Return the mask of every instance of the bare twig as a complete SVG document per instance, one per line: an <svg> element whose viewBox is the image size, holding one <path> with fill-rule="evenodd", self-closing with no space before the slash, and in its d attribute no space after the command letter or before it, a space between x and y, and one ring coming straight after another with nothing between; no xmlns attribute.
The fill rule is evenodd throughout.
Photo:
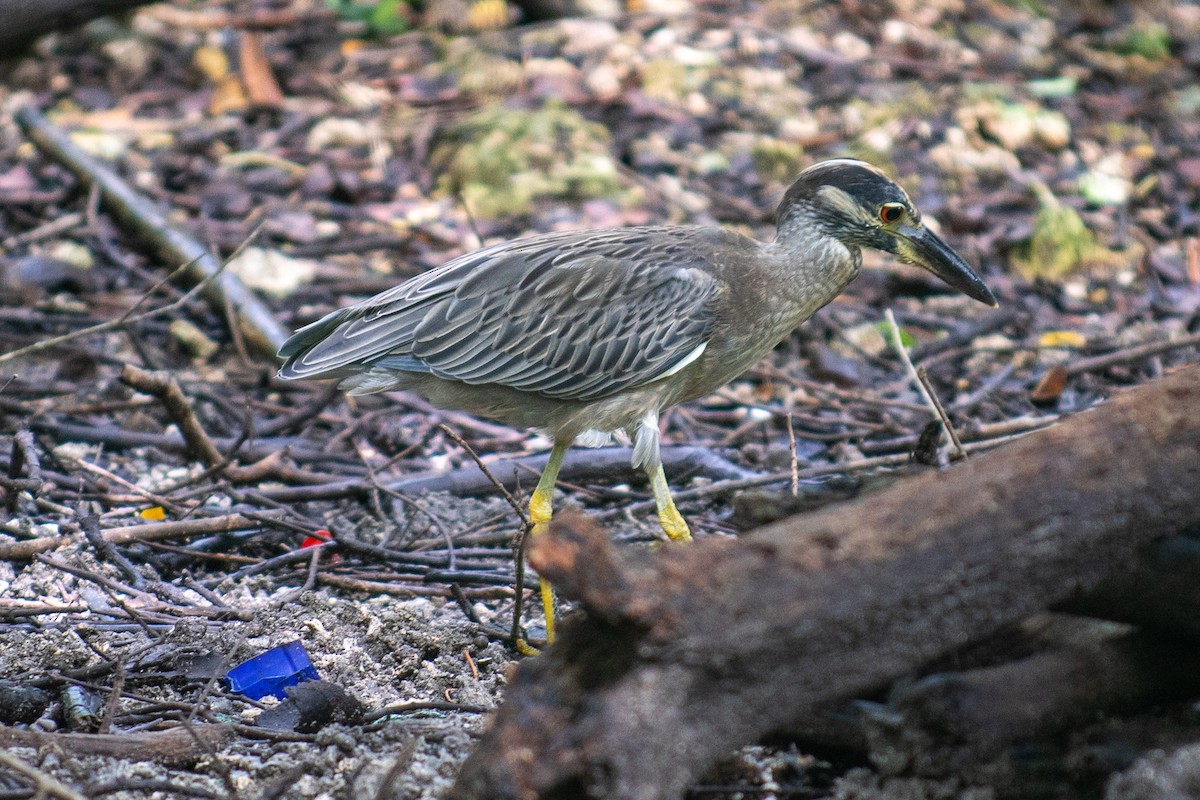
<svg viewBox="0 0 1200 800"><path fill-rule="evenodd" d="M123 660L117 660L110 694L97 732L101 734L110 733L113 719L124 689L126 673Z"/></svg>
<svg viewBox="0 0 1200 800"><path fill-rule="evenodd" d="M9 251L28 244L65 233L84 223L85 219L83 214L76 212L60 215L47 222L20 234L8 237L0 242L0 248Z"/></svg>
<svg viewBox="0 0 1200 800"><path fill-rule="evenodd" d="M185 729L179 728L151 732L108 734L76 733L51 733L0 726L0 748L52 746L77 755L102 755L120 758L192 763L201 750ZM232 737L234 729L224 725L209 724L198 727L201 737L211 746L218 746ZM0 749L0 763L22 772L21 768L7 759L15 759L6 749ZM67 793L49 795L66 800L87 800L84 796L67 789Z"/></svg>
<svg viewBox="0 0 1200 800"><path fill-rule="evenodd" d="M786 417L789 442L789 452L792 475L791 491L793 496L799 496L799 467L796 449L797 444L792 412L789 411Z"/></svg>
<svg viewBox="0 0 1200 800"><path fill-rule="evenodd" d="M49 797L64 800L87 800L83 795L44 772L28 764L9 752L0 751L0 764L32 781L36 790L34 796L41 798Z"/></svg>
<svg viewBox="0 0 1200 800"><path fill-rule="evenodd" d="M442 424L438 428L455 443L464 449L493 485L502 495L517 514L523 526L529 526L530 522L525 508L512 494L503 483L494 476L489 468L469 445L449 426Z"/></svg>
<svg viewBox="0 0 1200 800"><path fill-rule="evenodd" d="M513 540L515 579L514 609L510 636L513 642L519 643L525 640L521 630L521 619L523 611L525 559L525 548L532 524L525 508L492 473L470 446L451 428L443 424L438 427L447 436L467 452L497 489L501 492L520 520L520 528Z"/></svg>
<svg viewBox="0 0 1200 800"><path fill-rule="evenodd" d="M932 401L936 414L948 436L952 447L952 461L967 457L958 434L931 383L925 368L922 366L917 368L917 376L928 397Z"/></svg>
<svg viewBox="0 0 1200 800"><path fill-rule="evenodd" d="M174 522L150 523L139 525L109 528L100 532L105 540L117 544L127 543L138 540L159 540L194 535L218 533L257 528L265 521L272 521L283 512L264 511L256 513L254 517L234 514L217 517L191 519ZM0 560L25 560L70 542L73 537L62 535L41 537L17 542L0 543Z"/></svg>
<svg viewBox="0 0 1200 800"><path fill-rule="evenodd" d="M917 387L925 403L932 412L934 417L940 420L947 437L954 449L954 453L957 458L963 457L965 453L942 404L935 398L932 388L928 383L927 379L923 380L920 373L914 366L903 343L901 331L891 308L884 312L892 334L894 348L913 382Z"/></svg>
<svg viewBox="0 0 1200 800"><path fill-rule="evenodd" d="M78 339L131 325L149 319L165 315L181 307L202 291L205 284L202 282L175 300L168 304L135 316L134 312L146 302L156 291L157 286L146 292L125 312L119 318L37 342L22 348L0 355L0 364L16 359L27 357ZM191 263L184 263L163 279L162 284L192 267ZM213 275L204 280L211 280Z"/></svg>
<svg viewBox="0 0 1200 800"><path fill-rule="evenodd" d="M192 456L211 466L221 463L224 459L198 420L189 402L176 382L167 373L146 371L131 364L126 364L121 375L122 382L139 392L150 394L159 399L174 422L178 425Z"/></svg>
<svg viewBox="0 0 1200 800"><path fill-rule="evenodd" d="M1140 345L1093 357L1082 359L1067 366L1067 377L1073 377L1088 372L1098 371L1113 366L1128 364L1168 352L1189 347L1200 346L1200 331L1177 339Z"/></svg>
<svg viewBox="0 0 1200 800"><path fill-rule="evenodd" d="M21 430L14 434L7 479L2 482L8 513L15 513L21 491L27 491L36 496L41 487L41 474L40 461L34 443L32 433L28 430ZM23 481L18 479L23 470L28 478Z"/></svg>

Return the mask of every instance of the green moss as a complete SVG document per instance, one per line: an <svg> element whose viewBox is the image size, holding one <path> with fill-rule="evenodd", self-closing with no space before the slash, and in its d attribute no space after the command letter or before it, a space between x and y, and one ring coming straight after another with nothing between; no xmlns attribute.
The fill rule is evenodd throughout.
<svg viewBox="0 0 1200 800"><path fill-rule="evenodd" d="M669 59L657 59L647 62L641 69L642 90L648 97L665 102L679 102L689 89L687 68L679 62Z"/></svg>
<svg viewBox="0 0 1200 800"><path fill-rule="evenodd" d="M1040 0L1004 0L1004 4L1016 9L1022 10L1037 17L1049 17L1049 11L1046 4Z"/></svg>
<svg viewBox="0 0 1200 800"><path fill-rule="evenodd" d="M326 0L327 6L333 9L343 20L364 23L370 36L389 36L405 32L410 28L411 9L407 0L377 0L373 2L366 0Z"/></svg>
<svg viewBox="0 0 1200 800"><path fill-rule="evenodd" d="M433 71L438 74L448 74L455 78L460 89L471 94L493 96L509 96L520 86L525 74L520 62L489 52L479 46L474 38L461 37L448 39L443 57Z"/></svg>
<svg viewBox="0 0 1200 800"><path fill-rule="evenodd" d="M621 189L617 168L609 152L608 130L558 103L550 103L537 110L516 110L497 105L483 108L449 130L434 149L434 162L443 171L438 183L440 192L462 196L473 214L488 217L527 214L539 198L552 198L571 201L603 197L620 199Z"/></svg>
<svg viewBox="0 0 1200 800"><path fill-rule="evenodd" d="M788 182L794 179L800 168L800 158L803 152L798 144L769 137L762 137L755 141L751 151L751 156L756 170L762 179L783 182Z"/></svg>
<svg viewBox="0 0 1200 800"><path fill-rule="evenodd" d="M1076 93L1078 86L1078 78L1072 75L1061 75L1055 77L1029 80L1026 84L1027 91L1033 96L1042 99L1069 97Z"/></svg>
<svg viewBox="0 0 1200 800"><path fill-rule="evenodd" d="M1075 210L1061 204L1045 186L1036 186L1040 203L1031 238L1011 259L1014 267L1028 279L1058 279L1074 271L1095 255L1099 248L1094 233L1089 229Z"/></svg>
<svg viewBox="0 0 1200 800"><path fill-rule="evenodd" d="M857 137L846 144L845 157L861 160L873 165L894 179L898 179L898 169L889 152L884 152L870 146L861 137Z"/></svg>
<svg viewBox="0 0 1200 800"><path fill-rule="evenodd" d="M1006 84L987 82L965 82L962 89L962 105L968 105L978 102L1001 102L1013 100L1012 88Z"/></svg>
<svg viewBox="0 0 1200 800"><path fill-rule="evenodd" d="M867 100L855 99L847 104L856 110L861 120L862 127L867 129L896 122L929 117L937 112L937 103L931 94L921 86L897 87L894 92L890 92L886 100Z"/></svg>
<svg viewBox="0 0 1200 800"><path fill-rule="evenodd" d="M1170 36L1166 26L1156 22L1143 22L1131 26L1126 32L1118 47L1118 51L1126 55L1137 55L1151 61L1164 60L1170 56Z"/></svg>
<svg viewBox="0 0 1200 800"><path fill-rule="evenodd" d="M1172 108L1177 116L1185 117L1200 113L1200 85L1190 85L1182 88L1175 93Z"/></svg>

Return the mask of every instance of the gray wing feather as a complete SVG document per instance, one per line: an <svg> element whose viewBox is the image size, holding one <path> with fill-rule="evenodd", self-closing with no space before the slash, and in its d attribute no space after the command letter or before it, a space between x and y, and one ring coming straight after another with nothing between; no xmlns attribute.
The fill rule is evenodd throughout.
<svg viewBox="0 0 1200 800"><path fill-rule="evenodd" d="M556 398L586 401L597 399L655 381L707 342L715 323L715 303L723 287L710 273L694 268L700 254L677 252L674 230L633 229L608 233L556 234L487 248L468 255L298 331L280 351L287 360L280 374L286 377L343 377L375 368L424 373L473 385L497 384Z"/></svg>

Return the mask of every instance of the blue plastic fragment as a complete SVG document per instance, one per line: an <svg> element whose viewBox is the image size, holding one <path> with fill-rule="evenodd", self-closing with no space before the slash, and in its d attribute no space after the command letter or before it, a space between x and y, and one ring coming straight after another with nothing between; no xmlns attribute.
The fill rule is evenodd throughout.
<svg viewBox="0 0 1200 800"><path fill-rule="evenodd" d="M268 650L230 669L226 674L231 690L257 700L270 694L281 700L286 699L285 688L309 680L319 680L319 675L300 641L296 640Z"/></svg>

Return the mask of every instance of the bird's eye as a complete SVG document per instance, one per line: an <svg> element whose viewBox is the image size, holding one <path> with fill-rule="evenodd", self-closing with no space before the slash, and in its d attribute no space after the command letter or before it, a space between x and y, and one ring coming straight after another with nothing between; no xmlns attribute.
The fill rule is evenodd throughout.
<svg viewBox="0 0 1200 800"><path fill-rule="evenodd" d="M899 203L889 203L881 206L879 212L880 219L886 224L891 224L899 221L902 216L905 212L904 206Z"/></svg>

